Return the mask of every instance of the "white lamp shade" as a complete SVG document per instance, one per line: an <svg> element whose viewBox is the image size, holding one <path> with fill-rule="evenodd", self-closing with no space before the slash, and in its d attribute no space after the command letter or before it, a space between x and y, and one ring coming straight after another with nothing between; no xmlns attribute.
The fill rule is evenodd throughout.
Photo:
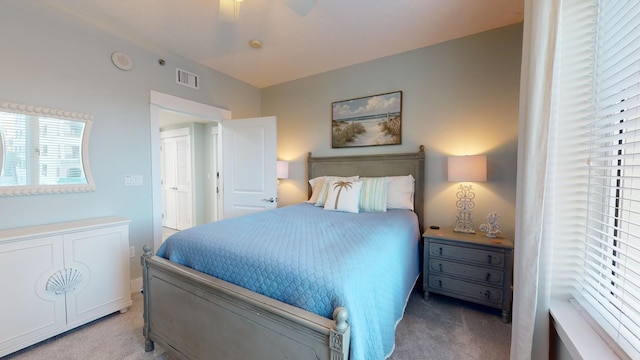
<svg viewBox="0 0 640 360"><path fill-rule="evenodd" d="M285 161L277 161L277 178L280 179L288 179L289 169L289 163Z"/></svg>
<svg viewBox="0 0 640 360"><path fill-rule="evenodd" d="M473 156L460 156L448 157L448 182L482 182L487 181L487 160L486 155L475 155Z"/></svg>

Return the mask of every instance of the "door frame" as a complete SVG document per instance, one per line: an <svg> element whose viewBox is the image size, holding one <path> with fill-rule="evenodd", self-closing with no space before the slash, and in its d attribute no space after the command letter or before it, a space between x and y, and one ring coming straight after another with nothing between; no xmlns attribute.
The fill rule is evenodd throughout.
<svg viewBox="0 0 640 360"><path fill-rule="evenodd" d="M200 103L155 91L151 89L150 94L150 136L151 158L151 176L152 198L152 219L154 252L159 248L162 243L162 205L160 155L160 150L161 142L160 137L159 114L161 109L169 110L187 114L210 120L219 124L224 120L231 120L231 111ZM221 149L218 149L218 156L220 157Z"/></svg>

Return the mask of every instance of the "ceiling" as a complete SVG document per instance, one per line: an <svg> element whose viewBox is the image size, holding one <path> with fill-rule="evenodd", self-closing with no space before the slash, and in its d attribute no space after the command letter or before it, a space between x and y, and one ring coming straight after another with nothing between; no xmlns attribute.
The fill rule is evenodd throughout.
<svg viewBox="0 0 640 360"><path fill-rule="evenodd" d="M407 51L520 22L523 20L523 0L318 0L308 13L302 16L286 4L286 0L244 0L239 6L238 16L231 21L221 19L218 8L219 0L44 0L39 3L50 5L82 18L101 29L129 39L145 46L175 53L257 87L262 88L359 63ZM251 39L259 39L263 45L260 50L248 46Z"/></svg>

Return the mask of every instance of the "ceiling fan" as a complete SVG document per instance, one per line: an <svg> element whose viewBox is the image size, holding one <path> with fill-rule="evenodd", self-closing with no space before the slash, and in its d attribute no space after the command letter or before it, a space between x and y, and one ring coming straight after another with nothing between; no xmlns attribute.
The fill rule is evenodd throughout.
<svg viewBox="0 0 640 360"><path fill-rule="evenodd" d="M219 18L223 21L233 22L237 20L239 16L240 4L243 0L219 0ZM306 16L315 5L317 0L282 0L287 6L301 16Z"/></svg>

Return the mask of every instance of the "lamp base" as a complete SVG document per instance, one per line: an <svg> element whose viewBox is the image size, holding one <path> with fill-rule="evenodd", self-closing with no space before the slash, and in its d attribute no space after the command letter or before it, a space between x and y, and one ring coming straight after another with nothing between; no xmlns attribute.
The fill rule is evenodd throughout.
<svg viewBox="0 0 640 360"><path fill-rule="evenodd" d="M473 193L471 184L466 185L460 183L459 190L456 195L457 199L456 204L458 208L458 212L454 227L454 232L471 234L475 234L472 215L472 210L475 206L473 199L475 198L475 194Z"/></svg>
<svg viewBox="0 0 640 360"><path fill-rule="evenodd" d="M456 232L461 233L474 234L476 233L475 230L471 229L459 228L454 228L453 231Z"/></svg>

